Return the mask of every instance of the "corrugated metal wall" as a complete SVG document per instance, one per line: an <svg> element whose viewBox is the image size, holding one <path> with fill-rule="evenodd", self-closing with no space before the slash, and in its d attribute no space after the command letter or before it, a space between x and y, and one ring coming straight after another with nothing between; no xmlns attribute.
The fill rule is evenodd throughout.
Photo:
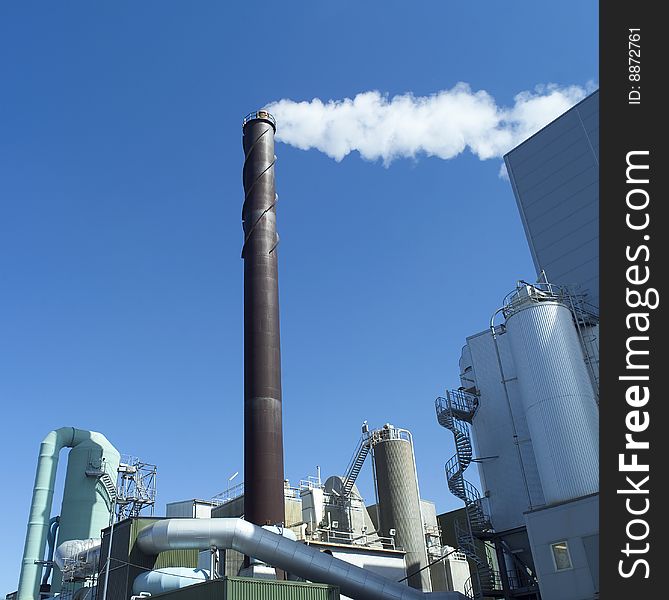
<svg viewBox="0 0 669 600"><path fill-rule="evenodd" d="M226 586L225 600L254 600L258 599L267 600L339 600L339 591L337 587L319 584L313 584L279 581L269 581L257 579L237 578L229 578L225 580Z"/></svg>
<svg viewBox="0 0 669 600"><path fill-rule="evenodd" d="M194 517L194 500L187 500L185 501L174 502L166 504L166 510L165 514L167 518L180 517Z"/></svg>
<svg viewBox="0 0 669 600"><path fill-rule="evenodd" d="M599 92L597 91L507 154L505 160L538 275L545 269L549 281L555 284L580 284L582 291L588 293L590 302L599 307Z"/></svg>
<svg viewBox="0 0 669 600"><path fill-rule="evenodd" d="M299 540L303 538L301 525L302 521L302 502L300 498L293 499L291 498L285 498L285 526L289 528L297 535Z"/></svg>
<svg viewBox="0 0 669 600"><path fill-rule="evenodd" d="M558 502L594 493L599 490L599 416L592 383L586 368L582 349L571 313L565 306L554 302L530 303L507 319L507 333L517 370L519 384L543 489L547 503Z"/></svg>
<svg viewBox="0 0 669 600"><path fill-rule="evenodd" d="M198 550L175 550L161 553L156 556L150 556L141 552L135 543L138 534L145 526L159 519L130 518L118 523L114 526L112 545L112 550L109 574L109 588L106 596L107 600L128 600L131 594L132 585L137 575L148 570L153 570L168 567L189 567L196 568L198 561ZM98 596L101 598L104 592L105 566L108 553L110 534L110 528L103 530Z"/></svg>
<svg viewBox="0 0 669 600"><path fill-rule="evenodd" d="M340 600L339 589L335 586L294 582L278 581L231 577L198 584L167 593L154 596L151 598L175 600Z"/></svg>

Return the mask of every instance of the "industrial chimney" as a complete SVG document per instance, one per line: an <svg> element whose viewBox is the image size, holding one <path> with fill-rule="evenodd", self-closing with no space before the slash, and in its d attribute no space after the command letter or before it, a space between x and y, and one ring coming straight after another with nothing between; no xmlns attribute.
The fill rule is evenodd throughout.
<svg viewBox="0 0 669 600"><path fill-rule="evenodd" d="M246 116L243 123L243 145L245 157L243 169L244 202L242 210L244 237L242 256L244 263L244 511L246 520L258 525L284 524L284 482L280 345L278 287L276 212L274 136L277 122L269 112L260 110Z"/></svg>

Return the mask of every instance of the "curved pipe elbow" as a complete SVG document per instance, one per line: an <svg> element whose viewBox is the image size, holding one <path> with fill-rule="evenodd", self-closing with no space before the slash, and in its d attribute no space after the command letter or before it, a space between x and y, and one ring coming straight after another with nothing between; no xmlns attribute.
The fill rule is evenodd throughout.
<svg viewBox="0 0 669 600"><path fill-rule="evenodd" d="M193 548L204 550L213 546L226 549L232 549L309 580L338 586L344 594L358 600L425 600L424 593L326 554L315 548L287 538L241 519L229 518L210 519L168 519L155 522L138 533L137 545L144 553L155 554L167 550Z"/></svg>
<svg viewBox="0 0 669 600"><path fill-rule="evenodd" d="M62 449L68 447L73 448L89 440L100 446L107 455L121 458L118 451L101 433L69 427L63 427L49 432L41 442L39 452L27 531L17 594L17 600L33 600L38 596L42 567L34 563L43 559L48 534L59 454Z"/></svg>

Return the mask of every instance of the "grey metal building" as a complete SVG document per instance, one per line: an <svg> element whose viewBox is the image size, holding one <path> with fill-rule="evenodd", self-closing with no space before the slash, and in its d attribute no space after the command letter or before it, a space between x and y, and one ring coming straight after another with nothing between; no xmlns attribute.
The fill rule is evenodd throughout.
<svg viewBox="0 0 669 600"><path fill-rule="evenodd" d="M549 281L554 284L579 286L581 292L587 294L586 301L598 310L599 300L599 92L596 91L507 154L504 158L538 276L544 271Z"/></svg>
<svg viewBox="0 0 669 600"><path fill-rule="evenodd" d="M598 477L599 359L599 197L598 92L594 93L504 156L538 278L536 285L520 281L492 316L485 315L488 328L467 338L460 361L460 386L436 400L437 420L453 434L457 453L445 464L449 490L465 504L461 520L454 520L455 540L476 568L467 595L476 599L498 597L528 600L593 600L598 597L599 483ZM467 480L469 465L478 466L481 490ZM496 561L486 552L488 545L495 549Z"/></svg>

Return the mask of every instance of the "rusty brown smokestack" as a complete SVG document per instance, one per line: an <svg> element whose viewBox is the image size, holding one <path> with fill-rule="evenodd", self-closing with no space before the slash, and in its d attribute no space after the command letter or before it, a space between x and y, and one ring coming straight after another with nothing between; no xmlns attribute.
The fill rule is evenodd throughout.
<svg viewBox="0 0 669 600"><path fill-rule="evenodd" d="M244 261L244 508L245 519L257 525L284 524L284 481L279 311L277 253L276 210L274 137L276 126L274 118L266 111L258 111L247 116L243 124L243 145L245 157L243 171L243 183L245 196L242 212L244 239L242 254Z"/></svg>

